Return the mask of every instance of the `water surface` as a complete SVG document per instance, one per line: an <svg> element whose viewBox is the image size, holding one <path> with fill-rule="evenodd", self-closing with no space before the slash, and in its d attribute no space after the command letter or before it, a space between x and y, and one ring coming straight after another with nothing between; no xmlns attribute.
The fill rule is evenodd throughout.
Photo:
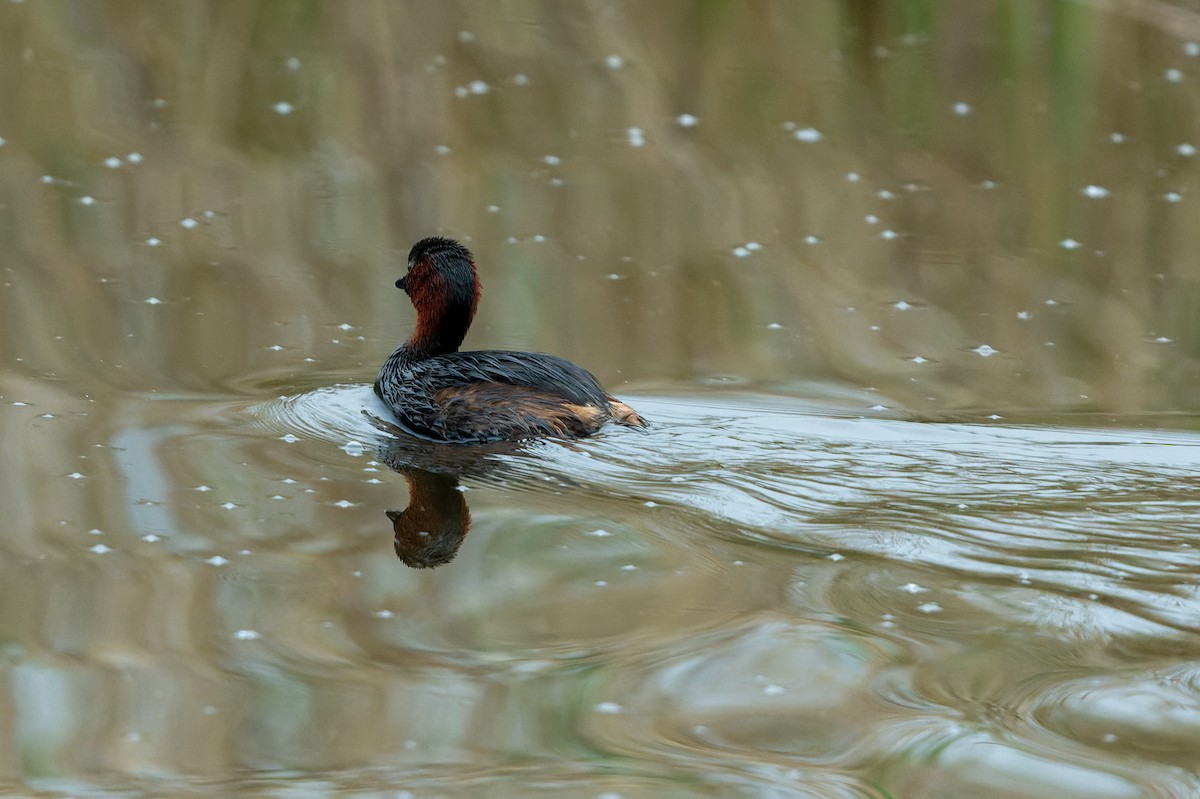
<svg viewBox="0 0 1200 799"><path fill-rule="evenodd" d="M337 5L0 3L0 561L0 789L27 796L704 797L1183 797L1200 795L1200 475L1196 190L1200 20L1185 3L932 4L911 0L889 4L365 3ZM584 364L653 423L647 431L611 429L585 442L442 450L396 438L371 421L373 372L413 320L393 282L414 239L436 233L462 237L479 257L485 297L467 346L547 350Z"/></svg>

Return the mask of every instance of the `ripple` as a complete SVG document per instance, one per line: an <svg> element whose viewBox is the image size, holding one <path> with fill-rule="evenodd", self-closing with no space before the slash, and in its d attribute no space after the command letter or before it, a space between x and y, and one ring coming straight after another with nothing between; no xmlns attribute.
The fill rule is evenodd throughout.
<svg viewBox="0 0 1200 799"><path fill-rule="evenodd" d="M639 400L639 406L658 425L647 437L622 438L617 447L587 443L588 472L610 488L723 523L743 539L796 552L855 553L1002 581L1011 586L1036 585L1087 608L1093 624L1129 632L1133 618L1142 620L1141 631L1198 630L1200 614L1200 537L1191 521L1200 509L1200 435L1173 431L918 423L755 408L753 402L711 404ZM584 466L573 453L549 451L559 469L581 471ZM1068 617L1036 611L1042 620Z"/></svg>
<svg viewBox="0 0 1200 799"><path fill-rule="evenodd" d="M1195 752L1200 751L1200 690L1197 685L1200 672L1193 664L1175 669L1135 674L1088 677L1063 683L1039 695L1033 715L1048 728L1064 736L1101 749L1117 746L1124 752L1134 751L1146 758L1187 768L1195 765Z"/></svg>
<svg viewBox="0 0 1200 799"><path fill-rule="evenodd" d="M751 752L784 754L800 763L828 763L833 754L852 748L861 728L873 725L886 710L871 691L872 674L886 666L893 653L864 638L854 638L832 626L790 623L779 619L757 618L723 634L711 635L702 651L683 652L645 675L629 672L629 686L620 681L606 687L622 704L638 708L639 719L631 720L618 738L636 737L648 748L681 748L704 751L706 757L743 756Z"/></svg>
<svg viewBox="0 0 1200 799"><path fill-rule="evenodd" d="M351 441L368 442L384 440L386 434L372 422L367 414L383 419L389 418L391 414L375 394L371 386L363 384L339 384L256 404L249 407L248 412L256 423L281 435L294 434L341 444Z"/></svg>
<svg viewBox="0 0 1200 799"><path fill-rule="evenodd" d="M701 531L733 541L817 556L867 556L998 582L995 594L1043 625L1087 633L1200 631L1200 538L1191 522L1200 510L1200 435L1178 431L925 423L847 415L843 409L774 397L720 395L687 398L637 397L633 404L653 423L647 433L614 427L587 441L489 449L421 445L398 460L474 475L510 489L543 494L563 490L636 502L656 513L655 529L694 538ZM263 403L250 410L255 423L279 434L324 440L344 449L388 447L393 440L369 419L388 413L368 385L340 385ZM845 591L855 614L874 601L869 592ZM923 613L922 626L954 623L955 615ZM995 603L977 595L957 599L978 607ZM504 468L475 468L481 454ZM869 613L877 618L895 609L882 602Z"/></svg>
<svg viewBox="0 0 1200 799"><path fill-rule="evenodd" d="M963 736L938 749L929 763L923 768L910 769L907 777L891 784L899 795L950 796L972 797L983 796L1021 797L1025 799L1132 799L1148 795L1138 778L1109 772L1105 763L1097 761L1081 763L1051 759L1040 753L1031 752L1009 742L978 734Z"/></svg>

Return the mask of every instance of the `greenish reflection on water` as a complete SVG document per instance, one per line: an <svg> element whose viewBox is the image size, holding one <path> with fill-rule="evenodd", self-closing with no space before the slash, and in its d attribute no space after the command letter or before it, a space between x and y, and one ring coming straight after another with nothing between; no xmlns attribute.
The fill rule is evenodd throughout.
<svg viewBox="0 0 1200 799"><path fill-rule="evenodd" d="M1197 477L1197 193L1200 20L1185 3L929 3L354 3L0 3L0 490L0 787L17 795L207 795L1025 797L1187 796L1200 792ZM374 406L367 383L412 316L392 285L410 242L433 232L463 237L478 255L486 294L468 346L549 350L586 365L654 422L652 429L469 459L397 448L360 413ZM431 520L454 556L438 569L409 570L393 554L393 533L418 551ZM426 491L432 515L395 520Z"/></svg>

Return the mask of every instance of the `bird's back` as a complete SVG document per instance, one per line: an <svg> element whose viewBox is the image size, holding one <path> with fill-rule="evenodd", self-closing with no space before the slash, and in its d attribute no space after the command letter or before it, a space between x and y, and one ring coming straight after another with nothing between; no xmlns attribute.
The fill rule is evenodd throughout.
<svg viewBox="0 0 1200 799"><path fill-rule="evenodd" d="M405 428L418 435L436 440L467 443L554 436L572 438L591 435L608 420L639 426L645 423L630 408L609 396L592 374L570 361L543 353L507 351L454 352L408 362L399 349L382 368L375 387L378 394Z"/></svg>

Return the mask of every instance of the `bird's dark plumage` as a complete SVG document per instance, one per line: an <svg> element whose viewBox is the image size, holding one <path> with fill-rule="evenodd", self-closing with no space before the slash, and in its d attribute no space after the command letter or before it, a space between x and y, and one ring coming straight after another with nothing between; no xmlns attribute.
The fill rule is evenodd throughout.
<svg viewBox="0 0 1200 799"><path fill-rule="evenodd" d="M410 295L418 316L415 331L382 365L374 389L405 429L419 436L444 442L476 443L548 436L579 437L592 434L608 420L639 427L645 423L629 406L608 395L592 374L577 365L550 354L509 351L457 351L477 310L480 288L471 252L455 241L434 236L416 243L409 254L409 272L396 284Z"/></svg>

